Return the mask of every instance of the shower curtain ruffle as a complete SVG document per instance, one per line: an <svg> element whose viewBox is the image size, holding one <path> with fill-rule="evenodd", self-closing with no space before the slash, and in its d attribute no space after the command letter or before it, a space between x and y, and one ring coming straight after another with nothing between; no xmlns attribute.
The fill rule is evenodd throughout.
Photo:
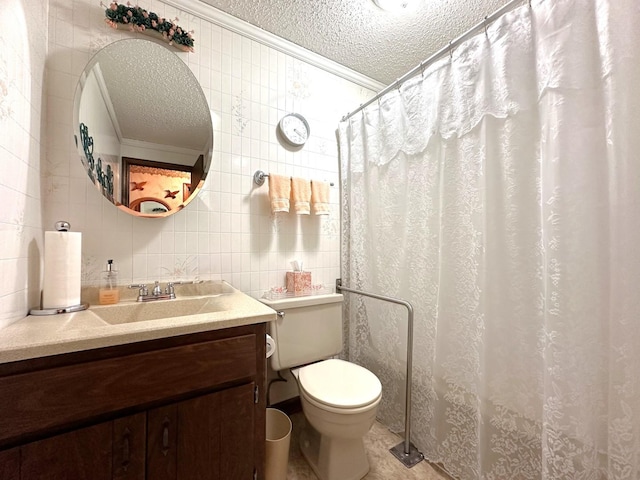
<svg viewBox="0 0 640 480"><path fill-rule="evenodd" d="M348 146L343 144L342 148L350 148L358 158L364 158L364 143L368 161L380 165L386 165L401 152L409 156L424 152L433 136L446 140L455 137L462 137L477 127L488 116L503 119L517 114L521 111L535 109L546 94L556 89L571 90L599 88L603 76L609 75L617 62L605 53L604 59L575 56L576 46L585 41L615 42L609 47L614 48L616 39L603 37L593 38L595 27L603 28L603 34L616 36L620 42L620 33L606 25L595 25L593 18L573 18L565 22L574 8L584 8L580 0L557 2L553 8L538 8L535 16L521 14L522 10L509 12L488 27L486 33L475 36L429 66L420 74L383 96L378 102L378 108L366 108L339 125L340 137L353 139ZM363 165L353 165L353 171L362 171ZM533 34L539 28L544 28L544 35ZM602 10L608 8L600 1L597 7ZM369 135L369 131L376 131L376 136Z"/></svg>

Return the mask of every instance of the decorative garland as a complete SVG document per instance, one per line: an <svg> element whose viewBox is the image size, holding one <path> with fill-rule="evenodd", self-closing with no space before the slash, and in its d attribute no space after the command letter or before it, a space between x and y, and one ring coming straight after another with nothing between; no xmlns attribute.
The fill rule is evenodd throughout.
<svg viewBox="0 0 640 480"><path fill-rule="evenodd" d="M192 35L194 31L186 32L173 22L160 17L156 14L152 12L148 12L138 6L132 6L128 1L126 5L113 2L109 6L105 11L105 22L110 26L117 29L119 25L128 25L132 31L136 31L143 32L148 29L158 31L162 36L170 45L174 45L186 51L193 51L194 41ZM174 21L178 21L177 17ZM101 1L101 6L104 6Z"/></svg>

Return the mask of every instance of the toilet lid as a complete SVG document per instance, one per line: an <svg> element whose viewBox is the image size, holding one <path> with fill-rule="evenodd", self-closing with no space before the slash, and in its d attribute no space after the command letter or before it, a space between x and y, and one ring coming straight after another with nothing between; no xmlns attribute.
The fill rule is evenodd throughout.
<svg viewBox="0 0 640 480"><path fill-rule="evenodd" d="M380 381L372 372L358 365L338 359L331 359L306 366L299 370L299 384L307 394L317 401L330 406L341 408L357 408L373 403L381 394L382 387Z"/></svg>

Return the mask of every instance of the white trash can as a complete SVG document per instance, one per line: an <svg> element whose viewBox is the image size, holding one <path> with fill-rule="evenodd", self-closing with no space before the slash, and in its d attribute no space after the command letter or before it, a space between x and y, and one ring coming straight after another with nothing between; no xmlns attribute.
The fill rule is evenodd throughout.
<svg viewBox="0 0 640 480"><path fill-rule="evenodd" d="M266 457L265 480L286 480L289 454L290 441L292 426L290 419L285 413L277 409L271 408L266 408Z"/></svg>

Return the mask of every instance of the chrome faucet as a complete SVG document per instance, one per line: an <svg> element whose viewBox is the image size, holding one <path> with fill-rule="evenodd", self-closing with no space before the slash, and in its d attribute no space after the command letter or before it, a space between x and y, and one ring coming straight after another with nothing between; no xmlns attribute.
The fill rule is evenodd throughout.
<svg viewBox="0 0 640 480"><path fill-rule="evenodd" d="M137 299L138 302L143 302L157 300L176 299L174 285L197 284L202 283L202 280L194 280L190 281L179 281L167 282L165 289L163 291L158 281L154 281L154 286L150 295L147 284L133 284L127 286L131 289L138 288L139 292Z"/></svg>
<svg viewBox="0 0 640 480"><path fill-rule="evenodd" d="M153 289L151 295L146 284L132 284L127 287L131 289L136 288L140 289L137 299L138 302L143 302L156 300L160 300L175 299L174 283L168 282L166 287L164 293L163 292L158 281L155 281Z"/></svg>

